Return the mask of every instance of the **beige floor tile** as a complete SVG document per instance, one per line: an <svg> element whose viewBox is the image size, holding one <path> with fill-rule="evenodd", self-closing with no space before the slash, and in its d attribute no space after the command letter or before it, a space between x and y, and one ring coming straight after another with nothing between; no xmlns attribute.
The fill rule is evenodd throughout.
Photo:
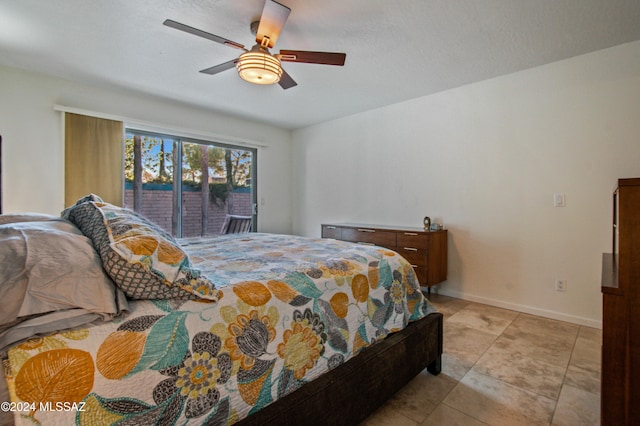
<svg viewBox="0 0 640 426"><path fill-rule="evenodd" d="M553 425L560 426L595 426L600 424L600 397L586 391L566 385L562 388L553 419Z"/></svg>
<svg viewBox="0 0 640 426"><path fill-rule="evenodd" d="M562 387L566 369L534 358L520 356L518 353L499 348L494 345L487 351L473 367L473 371L485 375L490 376L517 387L556 400Z"/></svg>
<svg viewBox="0 0 640 426"><path fill-rule="evenodd" d="M416 426L445 425L449 426L514 425L599 425L601 330L515 312L439 295L432 295L433 305L445 315L442 363L442 372L438 377L423 371L362 424L368 426Z"/></svg>
<svg viewBox="0 0 640 426"><path fill-rule="evenodd" d="M454 388L458 381L444 373L434 376L425 369L421 372L401 390L406 391L412 394L421 395L428 401L436 404L440 403L449 392Z"/></svg>
<svg viewBox="0 0 640 426"><path fill-rule="evenodd" d="M411 382L389 399L387 403L391 408L409 418L417 423L424 421L432 411L436 408L437 404L431 401L427 392L429 388Z"/></svg>
<svg viewBox="0 0 640 426"><path fill-rule="evenodd" d="M479 304L470 304L447 319L447 322L463 325L497 336L501 334L512 322L519 314L513 311Z"/></svg>
<svg viewBox="0 0 640 426"><path fill-rule="evenodd" d="M428 298L432 304L436 307L439 312L443 313L445 320L459 311L463 309L468 306L471 302L442 295L434 294L432 293Z"/></svg>
<svg viewBox="0 0 640 426"><path fill-rule="evenodd" d="M389 404L387 403L374 412L372 415L359 424L359 426L416 426L419 424L405 416L400 412L395 409Z"/></svg>
<svg viewBox="0 0 640 426"><path fill-rule="evenodd" d="M478 420L444 404L440 404L420 426L484 426L487 424Z"/></svg>
<svg viewBox="0 0 640 426"><path fill-rule="evenodd" d="M578 325L546 318L539 317L527 314L521 314L513 321L508 330L513 332L517 331L545 338L551 337L560 340L569 340L574 341L580 329Z"/></svg>
<svg viewBox="0 0 640 426"><path fill-rule="evenodd" d="M602 342L602 330L584 326L580 326L579 337L585 338L599 344L603 343Z"/></svg>
<svg viewBox="0 0 640 426"><path fill-rule="evenodd" d="M442 355L442 373L440 374L445 374L450 377L457 381L461 380L467 372L471 369L475 362L445 352Z"/></svg>
<svg viewBox="0 0 640 426"><path fill-rule="evenodd" d="M601 386L600 373L587 370L569 364L566 374L564 384L572 386L579 389L587 391L596 395L600 395Z"/></svg>
<svg viewBox="0 0 640 426"><path fill-rule="evenodd" d="M521 330L517 327L509 327L496 341L495 346L508 351L519 354L520 356L533 358L565 368L568 365L576 339L575 336L547 335L546 336L534 331Z"/></svg>
<svg viewBox="0 0 640 426"><path fill-rule="evenodd" d="M601 343L578 335L574 348L572 356L571 355L570 365L594 372L599 373L601 370Z"/></svg>
<svg viewBox="0 0 640 426"><path fill-rule="evenodd" d="M512 386L494 378L476 373L472 369L447 396L442 403L493 426L540 425L550 425L556 401Z"/></svg>
<svg viewBox="0 0 640 426"><path fill-rule="evenodd" d="M469 327L464 324L453 322L450 320L444 322L444 334L442 368L444 373L458 380L462 378L496 339L495 335Z"/></svg>

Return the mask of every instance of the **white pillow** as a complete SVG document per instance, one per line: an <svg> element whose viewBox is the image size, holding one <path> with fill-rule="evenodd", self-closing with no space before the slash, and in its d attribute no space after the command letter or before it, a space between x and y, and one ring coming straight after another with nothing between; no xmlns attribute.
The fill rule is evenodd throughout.
<svg viewBox="0 0 640 426"><path fill-rule="evenodd" d="M78 228L67 220L57 217L51 217L46 220L39 220L7 223L0 225L0 298L3 307L0 311L0 351L6 346L10 329L25 321L54 312L58 313L55 317L59 319L65 317L59 311L68 311L71 316L94 314L87 317L109 319L126 309L126 298L104 271L101 261L90 240L80 232ZM38 320L40 324L47 321Z"/></svg>

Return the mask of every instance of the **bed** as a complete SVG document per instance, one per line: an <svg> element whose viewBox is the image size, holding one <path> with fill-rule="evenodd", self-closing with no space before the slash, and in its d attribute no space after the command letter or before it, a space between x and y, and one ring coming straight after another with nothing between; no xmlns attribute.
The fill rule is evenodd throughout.
<svg viewBox="0 0 640 426"><path fill-rule="evenodd" d="M23 291L23 300L5 311L0 330L0 350L4 355L5 375L16 424L196 424L226 425L305 424L357 424L424 368L438 375L442 350L442 317L422 294L411 265L396 253L376 246L364 246L338 241L259 233L237 234L177 241L135 213L108 204L91 194L63 213L62 218L43 215L0 216L0 259L3 265L23 263L20 268L0 267L3 283L23 281L11 291ZM5 283L0 291L3 303L20 296L7 293ZM16 269L34 269L27 283ZM65 296L51 301L49 287ZM41 277L59 274L57 278L43 285ZM47 258L46 262L33 262L34 253ZM49 250L63 251L54 257Z"/></svg>

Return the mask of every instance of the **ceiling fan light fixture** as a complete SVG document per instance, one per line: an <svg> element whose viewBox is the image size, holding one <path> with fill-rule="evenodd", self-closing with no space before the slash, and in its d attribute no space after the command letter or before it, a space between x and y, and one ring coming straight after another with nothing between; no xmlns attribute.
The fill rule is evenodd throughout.
<svg viewBox="0 0 640 426"><path fill-rule="evenodd" d="M279 83L283 90L289 89L297 85L290 75L282 69L281 62L289 62L343 66L345 62L346 53L291 50L282 50L278 53L272 55L268 49L273 48L289 16L291 9L275 0L265 0L264 7L260 18L252 22L250 28L255 37L256 43L249 51L241 44L205 31L168 19L164 21L163 25L237 49L245 52L238 57L212 67L200 70L201 73L212 75L231 69L235 66L240 77L249 83L265 85Z"/></svg>
<svg viewBox="0 0 640 426"><path fill-rule="evenodd" d="M244 80L251 83L264 85L277 83L281 78L283 71L279 60L263 49L253 49L239 56L236 66L239 76Z"/></svg>

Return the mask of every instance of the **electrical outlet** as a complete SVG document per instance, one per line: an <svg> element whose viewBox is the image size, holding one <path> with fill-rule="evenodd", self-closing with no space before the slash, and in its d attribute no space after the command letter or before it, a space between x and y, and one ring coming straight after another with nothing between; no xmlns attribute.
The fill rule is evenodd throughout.
<svg viewBox="0 0 640 426"><path fill-rule="evenodd" d="M567 288L567 281L558 279L555 283L555 290L559 292L566 292Z"/></svg>

